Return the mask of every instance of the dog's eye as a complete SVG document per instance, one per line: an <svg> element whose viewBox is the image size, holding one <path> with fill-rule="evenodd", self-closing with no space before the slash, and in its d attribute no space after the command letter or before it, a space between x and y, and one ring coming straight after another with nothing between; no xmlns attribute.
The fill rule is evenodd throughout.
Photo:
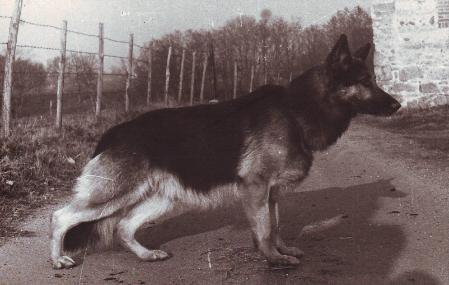
<svg viewBox="0 0 449 285"><path fill-rule="evenodd" d="M367 76L368 77L365 77L361 79L361 83L366 86L372 85L371 84L371 77Z"/></svg>

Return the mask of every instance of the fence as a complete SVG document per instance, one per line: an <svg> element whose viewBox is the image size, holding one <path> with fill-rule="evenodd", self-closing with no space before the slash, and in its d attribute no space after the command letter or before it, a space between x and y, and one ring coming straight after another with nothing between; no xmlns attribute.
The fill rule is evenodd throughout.
<svg viewBox="0 0 449 285"><path fill-rule="evenodd" d="M146 105L151 105L153 96L152 83L153 78L152 69L152 47L135 43L133 34L129 35L129 41L114 39L104 35L104 23L99 23L98 34L93 34L67 29L67 21L63 21L60 26L37 23L20 19L22 0L16 0L16 5L13 16L0 16L0 19L10 20L10 25L8 42L0 44L7 47L5 59L5 65L3 91L3 136L9 136L11 127L11 105L13 65L16 47L59 52L58 70L54 71L46 71L47 76L57 76L56 101L56 110L55 125L59 130L62 126L64 89L66 75L80 75L95 76L91 73L85 74L79 71L71 72L66 70L66 62L67 54L86 55L94 56L98 61L96 69L96 96L93 105L96 119L101 115L103 94L104 76L118 76L126 79L124 97L124 111L129 113L130 105L130 92L132 84L134 67L139 63L145 65L148 71L146 90ZM56 47L40 45L17 44L17 37L20 25L26 25L55 30L60 33L60 46ZM208 61L211 55L207 52L203 53L192 51L192 64L190 88L190 105L194 104L195 76L195 65L198 64L202 66L199 94L199 102L203 104L205 83L208 65L211 65L215 77L215 63ZM71 44L66 41L69 33L98 40L98 51L94 52L67 48ZM119 59L126 62L126 72L104 72L104 58ZM173 52L170 45L167 55L165 73L164 104L169 107L170 65ZM183 89L184 63L186 56L186 50L182 47L182 53L177 92L177 102L181 102ZM128 46L128 55L124 56L104 53L105 47L109 43ZM239 84L238 63L234 61L233 88L233 98L236 98ZM146 52L148 59L144 60L137 58L136 48L141 52ZM251 84L249 91L253 90L254 67L252 67L251 78ZM49 101L51 107L54 101ZM196 62L198 55L200 60ZM216 77L213 84L216 85Z"/></svg>
<svg viewBox="0 0 449 285"><path fill-rule="evenodd" d="M15 61L15 56L16 48L25 48L59 52L59 67L57 72L46 72L48 77L57 75L56 104L56 111L55 124L58 129L62 127L64 87L65 76L75 74L77 76L84 73L66 71L66 62L67 54L78 54L95 56L98 60L96 73L97 77L96 88L95 111L95 116L100 117L102 108L103 86L104 76L117 76L126 78L124 97L124 110L128 113L130 106L130 90L133 78L133 67L138 63L146 64L148 72L146 96L146 104L149 105L152 101L152 57L151 46L140 45L134 42L134 35L130 33L128 41L120 40L111 38L104 35L104 24L99 22L99 29L98 34L91 34L73 30L67 28L67 21L63 21L61 26L57 26L32 22L20 18L22 3L23 0L16 0L16 5L12 16L8 16L0 15L0 19L10 20L9 34L8 41L0 43L0 46L6 46L5 64L3 88L3 106L2 110L3 122L3 136L9 136L11 132L11 109L13 62ZM49 29L53 29L60 32L60 47L38 45L18 44L16 39L21 25L27 25ZM75 34L79 36L93 38L98 40L98 51L94 52L67 48L68 44L67 39L67 34ZM125 73L104 73L104 58L120 59L127 62ZM128 55L124 56L104 53L104 49L107 42L118 44L128 45ZM169 106L169 96L168 91L170 83L170 62L172 54L172 49L170 46L167 56L167 60L165 76L166 80L165 82L164 99L165 105ZM178 97L178 101L181 100L184 66L185 50L183 50L182 62L179 76ZM205 53L201 83L200 102L203 103L204 84L206 73L208 56ZM135 49L148 52L148 61L144 61L135 57L136 54ZM191 84L190 104L193 104L195 78L192 74ZM195 73L195 63L193 63L192 72ZM191 55L195 58L195 52ZM50 101L50 107L54 103ZM49 114L52 115L52 109Z"/></svg>

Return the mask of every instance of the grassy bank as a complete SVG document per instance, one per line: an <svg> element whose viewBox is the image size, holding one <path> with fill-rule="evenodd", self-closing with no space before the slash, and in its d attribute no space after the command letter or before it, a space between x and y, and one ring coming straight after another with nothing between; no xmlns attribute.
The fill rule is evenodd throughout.
<svg viewBox="0 0 449 285"><path fill-rule="evenodd" d="M33 209L44 205L56 199L69 193L76 177L92 153L97 141L105 130L111 126L135 116L138 112L126 115L116 113L108 110L99 121L95 121L92 114L73 114L65 116L63 129L58 132L54 127L54 119L40 116L20 119L14 122L13 135L6 139L0 137L0 239L23 234L15 230L17 223Z"/></svg>
<svg viewBox="0 0 449 285"><path fill-rule="evenodd" d="M439 106L434 108L419 110L407 110L388 118L383 118L363 117L362 121L372 126L386 130L398 134L407 139L414 144L418 144L421 148L425 150L426 158L444 162L449 162L449 106Z"/></svg>

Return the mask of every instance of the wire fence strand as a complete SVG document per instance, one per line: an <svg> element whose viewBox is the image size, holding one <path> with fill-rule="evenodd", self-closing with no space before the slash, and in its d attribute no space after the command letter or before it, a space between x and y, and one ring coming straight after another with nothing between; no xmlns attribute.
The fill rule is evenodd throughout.
<svg viewBox="0 0 449 285"><path fill-rule="evenodd" d="M111 39L113 38L104 37L104 40L110 41L112 42L124 44L128 44L128 42L126 41Z"/></svg>
<svg viewBox="0 0 449 285"><path fill-rule="evenodd" d="M96 55L98 55L98 53L94 52L90 52L86 51L76 50L66 49L66 52L80 54Z"/></svg>
<svg viewBox="0 0 449 285"><path fill-rule="evenodd" d="M24 48L28 48L45 50L60 51L60 49L51 47L41 46L22 44L18 44L17 47ZM68 53L85 54L91 55L98 56L98 52L93 52L78 50L66 49L67 54ZM115 55L105 54L104 53L104 57L114 58L123 59L128 59L128 57ZM147 61L136 58L133 58L133 61L138 62L147 63ZM0 43L0 45L6 45L9 43Z"/></svg>
<svg viewBox="0 0 449 285"><path fill-rule="evenodd" d="M34 71L13 71L14 74L43 74L43 73L49 76L58 76L60 72L56 71L46 71L42 72ZM64 75L88 75L94 77L98 76L99 75L95 72L80 72L66 71L65 70ZM125 73L103 73L104 76L122 76L126 77L128 75ZM0 70L0 74L2 74L5 72L2 70Z"/></svg>
<svg viewBox="0 0 449 285"><path fill-rule="evenodd" d="M39 49L48 50L60 51L60 49L59 48L47 47L43 46L39 46L23 44L19 44L15 45L18 47L27 48Z"/></svg>
<svg viewBox="0 0 449 285"><path fill-rule="evenodd" d="M40 27L49 28L60 30L64 30L60 27L59 27L52 25L47 24L43 24L32 22L26 20L20 19L20 23L23 24L27 24Z"/></svg>
<svg viewBox="0 0 449 285"><path fill-rule="evenodd" d="M25 24L46 28L56 29L62 32L63 28L57 26L46 24L42 24L22 19L20 19L20 24ZM38 49L45 50L59 51L61 49L51 47L23 44L18 44L17 47ZM90 37L99 38L99 35L93 34L72 30L67 29L67 32L70 33ZM73 50L67 49L66 51L70 53L94 55L98 56L98 52L91 52L79 50ZM105 37L102 39L112 42L123 44L129 44L129 42L127 41L113 39L108 37ZM123 59L127 59L127 57L122 56L105 54L104 56L106 57ZM133 45L141 49L147 49L150 47L146 47L135 43ZM11 19L11 16L0 15L0 19ZM7 45L9 42L0 42L0 45ZM144 62L143 60L135 59L135 61L140 62Z"/></svg>
<svg viewBox="0 0 449 285"><path fill-rule="evenodd" d="M102 75L107 76L125 76L126 78L127 74L117 73L105 73Z"/></svg>
<svg viewBox="0 0 449 285"><path fill-rule="evenodd" d="M123 59L127 59L127 57L122 56L112 55L104 54L104 57L117 58Z"/></svg>
<svg viewBox="0 0 449 285"><path fill-rule="evenodd" d="M148 64L148 61L147 60L143 60L135 58L134 57L133 61L138 62L139 62L143 63Z"/></svg>
<svg viewBox="0 0 449 285"><path fill-rule="evenodd" d="M90 37L99 38L99 35L86 33L73 30L69 30L68 28L67 32L80 35Z"/></svg>
<svg viewBox="0 0 449 285"><path fill-rule="evenodd" d="M28 48L35 49L56 51L60 51L60 48L56 48L52 47L37 45L25 44L17 44L16 46L20 48ZM20 23L39 27L55 29L61 31L64 29L57 26L46 24L42 24L29 21L21 19ZM98 52L93 52L78 50L66 49L66 53L84 54L98 56ZM67 29L67 32L79 35L90 37L99 38L99 35L91 34ZM64 72L65 75L84 75L97 76L97 73L69 72ZM123 44L129 44L129 42L127 41L118 40L107 37L104 37L103 39L111 42ZM126 77L129 76L125 73L103 73L104 76L111 76ZM121 59L129 59L125 56L114 55L108 54L104 54L104 57L114 58ZM48 71L44 73L48 76L57 76L59 72ZM141 49L148 49L150 48L139 44L133 43L133 47L134 46ZM136 58L132 58L134 62L143 63L147 64L147 61ZM40 73L38 72L32 72L14 71L14 73L28 74L35 73ZM8 16L0 15L0 19L11 19L12 17ZM8 45L8 42L0 42L0 45ZM2 70L0 73L4 73Z"/></svg>
<svg viewBox="0 0 449 285"><path fill-rule="evenodd" d="M133 45L141 49L146 50L150 49L150 47L142 46L144 45L135 44Z"/></svg>
<svg viewBox="0 0 449 285"><path fill-rule="evenodd" d="M141 45L134 43L133 44L134 46L139 48L144 49L145 47Z"/></svg>
<svg viewBox="0 0 449 285"><path fill-rule="evenodd" d="M49 76L58 76L59 74L59 72L55 71L47 71L43 72L31 71L13 71L13 74L45 74ZM72 72L68 71L63 73L65 74L63 75L88 75L93 77L97 77L95 76L99 75L95 72ZM0 74L2 74L5 72L0 70Z"/></svg>
<svg viewBox="0 0 449 285"><path fill-rule="evenodd" d="M27 24L35 26L47 28L52 28L61 31L63 30L63 28L56 26L47 24L43 24L32 22L25 20L21 19L20 22L24 24ZM84 36L98 38L99 36L95 34L91 34L83 32L67 29L67 32Z"/></svg>

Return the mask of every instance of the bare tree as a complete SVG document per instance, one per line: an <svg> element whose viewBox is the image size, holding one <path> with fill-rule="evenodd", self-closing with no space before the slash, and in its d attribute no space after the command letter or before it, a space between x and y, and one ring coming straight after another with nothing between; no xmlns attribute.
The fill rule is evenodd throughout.
<svg viewBox="0 0 449 285"><path fill-rule="evenodd" d="M183 44L188 55L195 51L198 55L213 51L213 59L207 75L211 80L206 80L204 90L204 99L212 99L215 91L218 101L233 98L234 61L237 61L239 78L237 89L241 92L247 92L251 82L254 89L274 79L280 84L287 84L290 78L319 63L329 51L334 41L343 33L347 34L350 40L351 47L355 48L367 42L372 41L371 19L368 13L360 7L338 11L327 23L305 27L301 25L300 19L289 21L273 15L270 10L263 10L259 21L255 17L242 15L229 20L221 27L210 31L202 30L188 30L182 33L177 31L150 42L154 45L153 80L154 95L162 97L164 88L167 47L172 45L174 58L169 69L177 75L180 70L180 65L175 63L181 61ZM174 77L170 87L170 94L176 94L179 78ZM185 70L191 70L192 59L189 55L185 62ZM146 78L147 69L143 69L136 71L142 73L138 78ZM147 86L146 80L141 83L143 95ZM201 77L201 68L197 68L196 73L196 79ZM145 52L141 56L142 61L147 61ZM193 90L199 93L200 84Z"/></svg>
<svg viewBox="0 0 449 285"><path fill-rule="evenodd" d="M78 102L81 103L84 94L87 94L92 104L95 101L93 97L93 92L95 91L96 77L97 76L96 71L97 60L95 56L91 55L71 54L68 58L68 72L72 74L70 78L72 82L76 87L77 92L78 96Z"/></svg>

